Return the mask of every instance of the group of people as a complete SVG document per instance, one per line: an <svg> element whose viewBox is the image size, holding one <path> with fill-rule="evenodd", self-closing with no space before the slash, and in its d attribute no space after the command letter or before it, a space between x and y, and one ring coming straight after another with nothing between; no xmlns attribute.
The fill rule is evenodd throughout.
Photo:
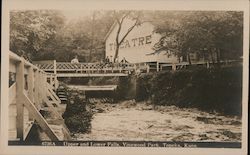
<svg viewBox="0 0 250 155"><path fill-rule="evenodd" d="M129 62L125 59L125 57L123 57L123 58L119 63L117 60L115 61L110 60L108 56L106 58L101 61L98 65L96 65L97 68L95 69L100 70L104 70L104 68L120 68L125 69L128 65ZM71 60L71 64L73 64L77 67L76 68L80 67L76 64L79 64L79 61L77 56L76 56ZM77 70L76 71L77 73Z"/></svg>
<svg viewBox="0 0 250 155"><path fill-rule="evenodd" d="M110 60L108 56L107 56L104 61L105 66L106 65L109 65L111 67L115 67L115 65L117 65L121 67L125 68L127 63L129 63L125 58L124 56L123 58L119 63L118 59L113 60L115 61Z"/></svg>
<svg viewBox="0 0 250 155"><path fill-rule="evenodd" d="M104 59L104 63L103 61L100 62L106 64L104 65L109 64L110 65L111 63L111 65L117 61L117 59L113 62L114 61L110 60L108 56ZM76 55L71 61L72 64L76 64L79 63L78 56ZM120 63L123 64L129 63L128 62L125 58L124 56Z"/></svg>

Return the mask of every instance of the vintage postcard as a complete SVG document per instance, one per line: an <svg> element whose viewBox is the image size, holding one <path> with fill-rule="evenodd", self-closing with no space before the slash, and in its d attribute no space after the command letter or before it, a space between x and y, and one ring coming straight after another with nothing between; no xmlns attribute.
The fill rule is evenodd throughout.
<svg viewBox="0 0 250 155"><path fill-rule="evenodd" d="M236 1L230 0L210 1L202 0L198 1L188 0L173 1L125 0L116 1L112 0L74 0L70 1L62 0L39 0L35 1L27 0L4 0L2 13L1 92L1 136L0 154L121 154L247 154L248 75L249 53L249 2L242 0Z"/></svg>

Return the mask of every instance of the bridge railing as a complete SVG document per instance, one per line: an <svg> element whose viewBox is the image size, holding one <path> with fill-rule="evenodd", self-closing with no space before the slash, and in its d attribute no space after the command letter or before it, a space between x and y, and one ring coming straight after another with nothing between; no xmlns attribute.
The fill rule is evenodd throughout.
<svg viewBox="0 0 250 155"><path fill-rule="evenodd" d="M135 65L134 64L124 63L78 63L60 62L56 62L54 59L54 63L36 63L36 66L43 70L47 72L60 73L70 72L71 74L72 72L79 73L126 73L131 72L135 69Z"/></svg>
<svg viewBox="0 0 250 155"><path fill-rule="evenodd" d="M31 128L34 123L38 123L39 125L52 140L58 140L58 138L39 111L43 107L44 103L48 102L47 97L48 99L48 87L55 89L59 86L55 74L47 73L40 69L36 66L25 60L24 58L20 57L12 52L9 52L9 140L18 140L22 141L25 140Z"/></svg>

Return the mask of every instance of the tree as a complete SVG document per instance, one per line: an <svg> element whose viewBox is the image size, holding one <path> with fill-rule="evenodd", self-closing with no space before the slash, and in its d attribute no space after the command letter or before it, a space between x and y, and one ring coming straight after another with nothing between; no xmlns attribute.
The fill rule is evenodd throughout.
<svg viewBox="0 0 250 155"><path fill-rule="evenodd" d="M103 39L109 29L111 25L114 21L111 14L111 11L98 11L95 16L94 29L91 16L84 16L75 20L76 19L67 20L62 17L63 23L58 22L58 25L55 20L51 20L46 23L42 22L44 29L48 29L48 25L54 25L59 27L55 29L53 34L49 35L49 37L43 40L39 40L39 38L30 39L26 45L24 41L23 44L19 44L18 39L14 36L12 37L11 48L14 51L23 50L26 55L30 55L30 59L35 60L49 60L54 59L60 61L69 62L76 54L81 62L91 62L100 61L104 56L104 43ZM29 29L30 22L22 23L17 16L21 16L22 12L20 11L16 11L13 17L16 17L11 21L14 23L22 24L23 29ZM34 39L38 43L40 47L32 53L32 46ZM35 14L36 11L31 11L34 19L39 17L40 13ZM13 33L21 30L17 28L12 28L10 32ZM22 33L22 38L28 38L29 34ZM62 12L58 11L57 14L62 14ZM90 51L92 56L91 58L89 57ZM25 18L29 18L25 13ZM46 34L46 31L40 32ZM53 12L52 10L48 12ZM18 55L22 55L21 53Z"/></svg>
<svg viewBox="0 0 250 155"><path fill-rule="evenodd" d="M168 50L174 51L178 56L185 56L189 58L190 53L195 53L199 55L209 55L213 62L217 61L218 63L222 59L238 59L242 54L243 25L243 16L242 12L218 11L163 11L157 11L153 13L153 22L151 22L155 24L155 31L161 33L162 37L159 42L155 46L155 53ZM192 62L188 59L190 64ZM213 54L216 53L216 56Z"/></svg>
<svg viewBox="0 0 250 155"><path fill-rule="evenodd" d="M45 46L45 42L49 39L53 37L56 33L64 24L64 17L59 11L43 10L39 10L35 11L11 11L10 14L10 50L29 59L33 59L38 52Z"/></svg>
<svg viewBox="0 0 250 155"><path fill-rule="evenodd" d="M141 20L140 20L142 15L141 12L137 11L114 11L113 14L115 19L115 23L118 27L116 35L115 43L116 45L114 59L114 63L117 60L119 52L119 48L120 46L131 31L137 26L141 24ZM121 30L125 20L127 19L125 18L129 18L134 22L131 27L129 27L123 36L119 36L121 35Z"/></svg>

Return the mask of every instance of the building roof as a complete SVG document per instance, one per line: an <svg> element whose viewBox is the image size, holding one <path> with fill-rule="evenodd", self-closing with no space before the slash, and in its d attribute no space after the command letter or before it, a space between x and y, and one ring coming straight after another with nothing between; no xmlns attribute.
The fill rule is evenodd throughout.
<svg viewBox="0 0 250 155"><path fill-rule="evenodd" d="M108 32L104 38L104 41L106 41L106 40L109 36L117 24L117 22L115 21L110 28ZM152 23L152 21L144 21L147 22Z"/></svg>
<svg viewBox="0 0 250 155"><path fill-rule="evenodd" d="M104 38L104 41L106 41L106 40L109 36L110 34L113 30L117 24L117 22L115 21L110 28L108 32Z"/></svg>

